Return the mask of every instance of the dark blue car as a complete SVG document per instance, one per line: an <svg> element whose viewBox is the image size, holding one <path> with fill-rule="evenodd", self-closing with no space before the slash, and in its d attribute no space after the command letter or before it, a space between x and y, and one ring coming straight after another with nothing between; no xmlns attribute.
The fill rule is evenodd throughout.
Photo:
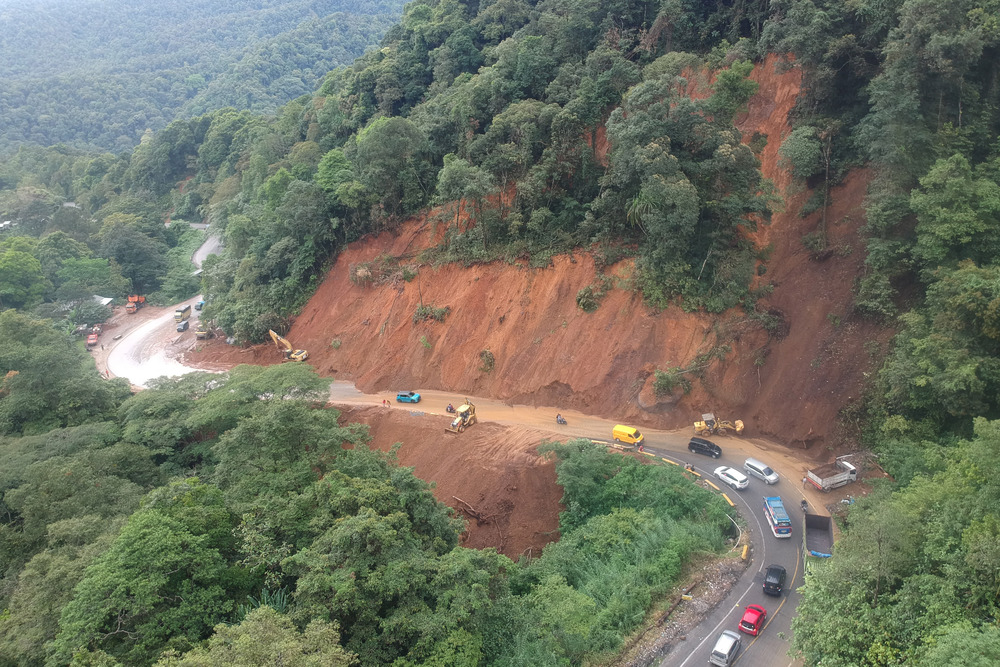
<svg viewBox="0 0 1000 667"><path fill-rule="evenodd" d="M397 402L404 403L419 403L421 399L420 394L415 392L410 391L408 392L401 392L397 394L396 398Z"/></svg>

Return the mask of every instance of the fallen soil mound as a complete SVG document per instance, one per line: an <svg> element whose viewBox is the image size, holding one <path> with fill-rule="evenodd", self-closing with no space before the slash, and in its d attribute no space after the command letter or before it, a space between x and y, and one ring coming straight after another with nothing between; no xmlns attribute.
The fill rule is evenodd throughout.
<svg viewBox="0 0 1000 667"><path fill-rule="evenodd" d="M479 549L493 546L515 561L521 554L537 558L545 545L558 539L558 517L563 490L556 482L554 461L537 456L537 447L549 434L522 427L510 427L483 421L461 434L445 433L448 417L427 415L418 410L409 411L379 407L336 406L342 413L342 420L369 425L373 447L387 452L397 443L403 443L396 455L401 465L412 467L418 477L435 485L434 494L438 500L456 509L467 522L467 530L462 537L461 546Z"/></svg>

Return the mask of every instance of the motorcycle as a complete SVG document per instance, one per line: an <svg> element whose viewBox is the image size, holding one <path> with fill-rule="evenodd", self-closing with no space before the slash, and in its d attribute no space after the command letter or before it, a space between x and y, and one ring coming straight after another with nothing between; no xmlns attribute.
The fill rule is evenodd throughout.
<svg viewBox="0 0 1000 667"><path fill-rule="evenodd" d="M808 510L808 505L807 501L803 499L801 502L801 507L803 512L807 512Z"/></svg>
<svg viewBox="0 0 1000 667"><path fill-rule="evenodd" d="M456 413L456 409L450 403L446 408L446 412L448 413L452 413L452 414Z"/></svg>
<svg viewBox="0 0 1000 667"><path fill-rule="evenodd" d="M560 415L556 415L556 420L557 424L564 425L568 424L567 420Z"/></svg>

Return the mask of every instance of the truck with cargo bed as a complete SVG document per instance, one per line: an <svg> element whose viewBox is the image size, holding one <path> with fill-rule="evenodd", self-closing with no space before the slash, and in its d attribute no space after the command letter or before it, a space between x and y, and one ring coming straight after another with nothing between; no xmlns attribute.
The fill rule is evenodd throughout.
<svg viewBox="0 0 1000 667"><path fill-rule="evenodd" d="M828 491L843 486L856 480L858 471L855 465L839 459L832 463L807 471L807 481L821 491Z"/></svg>
<svg viewBox="0 0 1000 667"><path fill-rule="evenodd" d="M146 297L138 295L131 295L127 297L127 303L125 309L127 313L134 314L145 305Z"/></svg>
<svg viewBox="0 0 1000 667"><path fill-rule="evenodd" d="M832 557L833 545L834 540L832 520L830 516L812 514L807 512L804 516L804 538L803 547L806 566L818 559L826 559Z"/></svg>

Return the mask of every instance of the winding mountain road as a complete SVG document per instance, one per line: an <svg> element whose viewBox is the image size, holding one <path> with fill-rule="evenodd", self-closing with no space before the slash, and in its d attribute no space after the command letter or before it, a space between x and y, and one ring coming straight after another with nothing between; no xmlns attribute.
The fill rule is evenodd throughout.
<svg viewBox="0 0 1000 667"><path fill-rule="evenodd" d="M149 381L160 376L175 377L200 369L188 367L176 360L177 354L192 346L194 338L194 321L187 332L177 332L174 317L175 309L184 305L193 305L203 297L199 295L164 310L148 306L134 315L126 316L125 329L117 340L102 344L102 354L98 356L98 368L110 376L127 378L135 387L146 387ZM192 256L192 263L200 270L205 259L212 254L218 254L222 247L220 239L210 233ZM199 312L192 310L193 316L197 317Z"/></svg>
<svg viewBox="0 0 1000 667"><path fill-rule="evenodd" d="M645 454L674 464L690 464L707 480L714 480L713 470L721 464L739 469L748 455L766 460L783 478L772 488L754 478L743 492L723 489L745 521L751 542L750 565L720 604L665 655L661 667L683 667L704 663L722 629L736 630L746 604L759 604L769 611L766 627L757 639L743 634L743 649L735 664L746 667L768 667L798 663L787 656L791 621L800 597L796 589L802 582L802 513L798 503L805 496L798 482L806 467L774 443L759 439L722 437L715 440L724 449L721 459L704 458L687 452L688 431L645 430ZM114 375L127 378L136 386L143 387L154 377L182 375L199 369L183 365L175 357L193 342L193 331L177 334L173 317L174 307L196 302L201 296L180 303L123 332L107 354L107 369ZM572 411L510 404L486 398L469 397L475 402L480 419L506 425L528 426L552 432L553 439L586 438L609 440L613 422ZM396 405L393 394L363 394L350 382L332 381L329 398L334 404L377 405L387 398L394 407L444 415L447 403L459 404L466 397L444 391L420 391L423 398L419 405ZM762 495L782 495L794 526L792 539L775 539L762 517ZM767 597L762 593L763 571L772 562L784 566L790 575L782 598ZM197 265L220 246L212 236L195 255ZM565 426L554 423L557 410L569 421Z"/></svg>

